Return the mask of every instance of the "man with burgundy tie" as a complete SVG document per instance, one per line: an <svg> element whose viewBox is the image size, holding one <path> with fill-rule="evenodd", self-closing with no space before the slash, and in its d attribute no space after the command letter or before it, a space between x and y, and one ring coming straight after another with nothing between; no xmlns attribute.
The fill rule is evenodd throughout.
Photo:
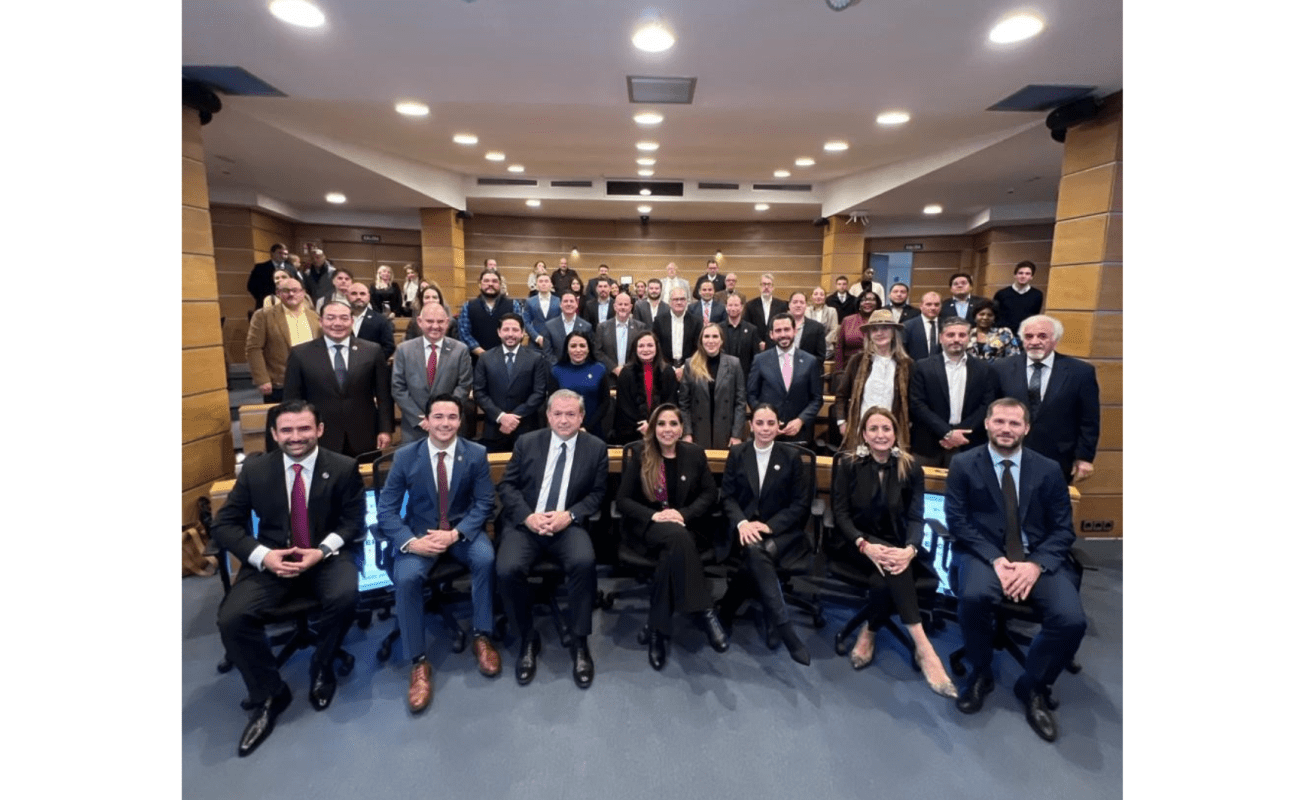
<svg viewBox="0 0 1300 800"><path fill-rule="evenodd" d="M321 605L316 625L319 637L310 662L310 703L318 711L329 707L336 685L331 662L352 621L356 599L358 572L354 558L364 539L365 493L356 460L317 446L324 429L312 404L296 399L274 407L268 412L268 425L280 449L247 459L212 528L212 538L244 564L237 578L218 611L218 625L227 656L241 672L254 710L239 742L238 756L246 756L271 734L276 718L291 703L291 693L280 675L264 632L266 612L297 596L314 597ZM250 523L253 513L259 520L255 531Z"/></svg>
<svg viewBox="0 0 1300 800"><path fill-rule="evenodd" d="M474 379L469 351L465 344L446 337L450 317L440 303L427 303L422 308L416 322L424 335L419 338L403 341L394 353L392 384L392 397L401 412L401 442L406 443L420 442L427 436L422 424L424 410L430 397L445 393L453 394L464 403L467 399Z"/></svg>
<svg viewBox="0 0 1300 800"><path fill-rule="evenodd" d="M494 549L484 527L496 503L485 447L458 436L463 408L460 399L446 392L429 398L424 411L428 435L425 440L397 451L377 505L378 527L395 555L391 562L391 575L395 588L398 623L405 653L413 660L407 705L414 714L425 710L432 696L431 667L425 655L423 586L425 579L444 553L470 568L473 615L472 649L481 674L493 678L500 673L500 656L491 641L495 564ZM404 497L406 501L406 516L400 516Z"/></svg>
<svg viewBox="0 0 1300 800"><path fill-rule="evenodd" d="M968 659L973 669L956 702L959 712L976 714L993 688L992 663L996 608L1004 599L1030 605L1042 614L1042 627L1027 651L1024 674L1015 683L1015 695L1025 706L1026 719L1033 730L1048 742L1058 738L1051 687L1062 670L1072 661L1087 627L1079 596L1080 575L1069 550L1074 540L1072 513L1067 485L1057 464L1023 445L1031 427L1028 407L1018 399L1004 398L990 402L985 419L989 445L958 454L951 462L946 484L945 507L947 526L955 540L958 571L958 615Z"/></svg>

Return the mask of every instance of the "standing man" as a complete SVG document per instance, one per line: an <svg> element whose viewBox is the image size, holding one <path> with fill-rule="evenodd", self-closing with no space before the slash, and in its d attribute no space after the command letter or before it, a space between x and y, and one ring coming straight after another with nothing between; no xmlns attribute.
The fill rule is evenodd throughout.
<svg viewBox="0 0 1300 800"><path fill-rule="evenodd" d="M354 558L364 538L365 495L356 460L317 446L324 427L311 404L297 399L271 408L267 423L280 449L247 459L213 525L212 539L245 564L218 611L218 625L226 653L243 677L253 709L238 746L239 757L250 755L271 733L278 717L291 702L291 692L281 678L264 632L266 614L296 596L313 597L321 606L316 625L318 638L309 669L311 706L319 711L328 708L336 691L333 658L353 619L359 573ZM253 513L259 520L256 531L250 523Z"/></svg>
<svg viewBox="0 0 1300 800"><path fill-rule="evenodd" d="M885 295L883 286L880 282L874 281L874 268L869 264L863 268L861 280L849 287L849 291L854 298L858 298L865 292L870 291L875 293L878 297L883 299Z"/></svg>
<svg viewBox="0 0 1300 800"><path fill-rule="evenodd" d="M295 277L301 277L296 270L287 261L288 249L283 243L274 243L270 249L270 260L255 264L250 274L247 283L247 289L254 299L255 303L254 310L261 308L265 298L275 293L274 272L278 269L284 269Z"/></svg>
<svg viewBox="0 0 1300 800"><path fill-rule="evenodd" d="M522 302L522 316L529 339L537 348L545 348L544 325L561 313L559 297L553 293L551 277L546 274L541 274L536 277L537 293Z"/></svg>
<svg viewBox="0 0 1300 800"><path fill-rule="evenodd" d="M1092 473L1100 431L1099 389L1094 366L1084 361L1056 352L1056 347L1064 332L1063 324L1051 316L1037 315L1022 321L1019 331L1024 353L1000 359L993 364L999 385L998 396L1016 398L1028 406L1031 426L1025 446L1057 462L1067 482L1086 480Z"/></svg>
<svg viewBox="0 0 1300 800"><path fill-rule="evenodd" d="M707 261L705 273L697 278L692 296L697 300L702 300L703 298L700 292L701 286L706 282L712 285L714 295L719 294L726 291L726 285L725 278L719 274L717 260L712 258Z"/></svg>
<svg viewBox="0 0 1300 800"><path fill-rule="evenodd" d="M753 409L764 403L770 404L776 409L779 423L778 434L783 440L810 446L813 440L813 422L823 403L821 388L821 363L805 352L793 346L794 322L789 314L782 312L773 317L771 334L775 346L756 356L747 381L748 404Z"/></svg>
<svg viewBox="0 0 1300 800"><path fill-rule="evenodd" d="M579 299L578 293L570 290L561 291L561 315L547 322L543 330L544 340L543 346L550 364L553 365L558 362L561 349L568 334L576 330L582 332L589 332L593 329L589 322L578 315Z"/></svg>
<svg viewBox="0 0 1300 800"><path fill-rule="evenodd" d="M918 362L932 355L936 355L942 352L938 323L942 300L937 292L927 292L922 298L919 316L914 317L903 324L903 339L904 347L910 357Z"/></svg>
<svg viewBox="0 0 1300 800"><path fill-rule="evenodd" d="M393 364L392 395L402 415L402 441L407 444L425 439L426 432L422 425L424 409L430 397L450 393L465 404L473 383L473 371L468 348L462 343L446 336L450 320L442 304L431 302L422 307L416 321L423 335L416 339L405 340L397 348Z"/></svg>
<svg viewBox="0 0 1300 800"><path fill-rule="evenodd" d="M760 279L760 296L749 301L745 307L744 318L766 336L762 346L765 350L771 342L766 333L770 330L772 319L778 314L788 311L788 303L773 296L774 285L774 276L770 273L764 273Z"/></svg>
<svg viewBox="0 0 1300 800"><path fill-rule="evenodd" d="M333 288L331 277L335 268L327 259L323 251L315 247L310 253L310 263L306 271L306 282L304 286L310 299L310 303L314 308L319 299L326 296Z"/></svg>
<svg viewBox="0 0 1300 800"><path fill-rule="evenodd" d="M648 327L653 325L659 315L667 313L668 304L661 302L661 294L662 282L657 278L648 280L646 299L638 300L634 305L634 316Z"/></svg>
<svg viewBox="0 0 1300 800"><path fill-rule="evenodd" d="M1041 291L1030 284L1036 273L1036 265L1033 261L1023 260L1016 265L1012 284L996 292L993 299L996 304L998 316L996 325L1018 331L1021 322L1030 317L1041 313L1044 299Z"/></svg>
<svg viewBox="0 0 1300 800"><path fill-rule="evenodd" d="M953 297L943 302L940 312L940 317L957 316L964 318L973 325L974 321L974 307L985 298L971 294L974 279L967 273L959 272L953 274L950 278L950 291Z"/></svg>
<svg viewBox="0 0 1300 800"><path fill-rule="evenodd" d="M656 318L653 328L659 343L660 352L676 371L678 381L680 382L684 365L696 351L703 324L697 317L686 314L687 298L687 289L679 285L671 289L669 297L669 312Z"/></svg>
<svg viewBox="0 0 1300 800"><path fill-rule="evenodd" d="M577 271L569 269L567 257L560 257L558 267L552 275L553 290L559 293L570 290L573 278L579 277Z"/></svg>
<svg viewBox="0 0 1300 800"><path fill-rule="evenodd" d="M596 298L586 300L583 310L583 316L591 325L593 329L613 315L612 301L610 295L611 280L604 276L594 279L596 286Z"/></svg>
<svg viewBox="0 0 1300 800"><path fill-rule="evenodd" d="M1042 626L1026 654L1025 670L1015 683L1015 696L1024 704L1027 723L1043 739L1054 742L1058 734L1051 689L1058 675L1072 661L1085 633L1086 622L1079 595L1080 576L1069 554L1074 537L1068 487L1051 461L1022 445L1031 427L1027 407L1017 399L1003 398L990 403L986 418L989 445L959 454L952 462L946 483L945 508L947 525L955 541L958 564L958 615L967 654L973 669L956 702L959 712L976 714L993 688L992 661L996 607L1005 599L1028 603L1042 613Z"/></svg>
<svg viewBox="0 0 1300 800"><path fill-rule="evenodd" d="M924 466L947 468L956 454L986 442L983 423L988 404L996 397L997 381L990 365L978 358L968 357L966 351L971 325L959 316L942 320L941 340L944 354L925 358L916 362L910 377L909 402L911 425L910 448Z"/></svg>
<svg viewBox="0 0 1300 800"><path fill-rule="evenodd" d="M292 348L287 362L284 395L287 400L302 399L317 407L321 421L328 424L320 439L322 446L351 457L389 445L393 428L393 404L387 362L378 345L353 337L351 308L346 304L331 301L325 305L321 319L323 337Z"/></svg>
<svg viewBox="0 0 1300 800"><path fill-rule="evenodd" d="M699 299L688 306L688 313L705 323L713 322L720 323L726 319L726 313L724 305L716 299L714 286L712 282L704 281L697 286L696 295Z"/></svg>
<svg viewBox="0 0 1300 800"><path fill-rule="evenodd" d="M476 360L487 349L498 346L497 326L501 317L507 313L517 313L514 302L502 291L500 276L493 271L484 268L479 277L480 295L465 302L459 317L459 330L461 339Z"/></svg>
<svg viewBox="0 0 1300 800"><path fill-rule="evenodd" d="M429 429L427 439L397 451L377 504L379 533L388 539L391 553L390 571L395 590L395 603L404 651L412 661L407 707L415 714L426 710L432 695L431 668L425 654L424 581L441 556L447 555L470 568L473 615L472 649L481 674L493 678L501 672L500 656L492 642L495 562L493 545L484 528L495 507L495 493L484 447L457 436L461 423L461 402L452 394L442 394L430 397L423 412ZM399 514L406 499L406 517Z"/></svg>
<svg viewBox="0 0 1300 800"><path fill-rule="evenodd" d="M909 287L905 284L900 282L892 285L886 307L893 317L895 322L904 323L910 319L920 315L920 311L908 303L909 295Z"/></svg>
<svg viewBox="0 0 1300 800"><path fill-rule="evenodd" d="M835 292L827 298L826 304L834 309L838 316L838 322L842 323L846 316L856 313L858 304L857 298L848 291L848 278L842 274L835 279Z"/></svg>
<svg viewBox="0 0 1300 800"><path fill-rule="evenodd" d="M682 287L688 294L688 298L691 290L690 284L685 279L678 276L678 270L677 265L673 262L669 262L666 266L666 276L661 282L664 295L671 298L671 290L675 287Z"/></svg>
<svg viewBox="0 0 1300 800"><path fill-rule="evenodd" d="M353 316L353 333L357 338L373 342L380 347L385 360L393 355L395 348L392 322L383 314L374 310L370 302L370 293L366 283L354 282L349 287L347 297Z"/></svg>
<svg viewBox="0 0 1300 800"><path fill-rule="evenodd" d="M818 370L819 376L824 370L824 363L826 359L826 331L824 326L816 320L806 317L807 301L805 292L800 291L792 293L789 303L789 313L795 324L794 345L813 356L819 366Z"/></svg>
<svg viewBox="0 0 1300 800"><path fill-rule="evenodd" d="M743 308L747 299L746 295L736 290L736 285L739 277L734 273L728 273L724 280L724 290L718 295L718 299L725 304L728 298L732 296L739 296Z"/></svg>
<svg viewBox="0 0 1300 800"><path fill-rule="evenodd" d="M316 300L316 308L319 314L326 302L340 302L346 305L350 305L348 299L348 291L353 281L352 273L347 268L334 268L329 277L333 287L333 294L325 293Z"/></svg>
<svg viewBox="0 0 1300 800"><path fill-rule="evenodd" d="M598 268L598 276L588 280L585 289L584 300L590 300L598 298L597 284L600 279L605 278L611 286L614 286L614 280L609 274L609 267L605 264L600 264Z"/></svg>
<svg viewBox="0 0 1300 800"><path fill-rule="evenodd" d="M559 562L565 572L573 635L573 678L578 688L589 688L594 676L594 664L586 641L591 632L596 580L594 549L585 525L599 511L608 478L608 456L604 442L580 430L584 416L583 400L576 392L560 389L551 395L546 406L549 430L537 430L519 438L498 488L501 496L503 529L498 540L497 569L500 592L509 620L521 638L521 649L515 670L518 683L525 686L534 678L541 644L534 626L528 572L539 558L547 556Z"/></svg>
<svg viewBox="0 0 1300 800"><path fill-rule="evenodd" d="M723 324L724 339L723 352L737 357L740 361L744 375L747 381L753 360L759 353L761 349L762 334L750 323L742 319L744 302L739 295L730 295L726 301L727 318Z"/></svg>
<svg viewBox="0 0 1300 800"><path fill-rule="evenodd" d="M474 398L483 409L485 418L484 430L479 440L492 452L510 452L518 436L536 429L538 412L545 398L549 365L541 350L520 345L524 336L522 319L515 314L506 314L499 320L498 337L502 344L485 352L474 366Z"/></svg>
<svg viewBox="0 0 1300 800"><path fill-rule="evenodd" d="M279 403L283 398L285 371L291 348L315 339L320 333L319 316L309 307L301 281L293 278L283 279L276 291L281 303L268 308L258 308L252 316L246 341L246 356L253 382L262 394L264 403Z"/></svg>
<svg viewBox="0 0 1300 800"><path fill-rule="evenodd" d="M596 356L605 366L608 372L615 377L619 374L630 353L629 347L636 335L650 327L632 316L632 300L629 294L622 293L614 299L615 316L597 327L594 344Z"/></svg>

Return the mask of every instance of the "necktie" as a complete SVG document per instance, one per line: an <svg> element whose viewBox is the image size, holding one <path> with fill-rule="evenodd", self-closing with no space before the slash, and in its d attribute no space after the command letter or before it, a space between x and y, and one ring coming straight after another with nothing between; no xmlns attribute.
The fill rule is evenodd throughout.
<svg viewBox="0 0 1300 800"><path fill-rule="evenodd" d="M449 508L449 491L448 480L445 463L446 451L438 452L437 475L437 482L439 506L439 530L450 530L451 526L448 518Z"/></svg>
<svg viewBox="0 0 1300 800"><path fill-rule="evenodd" d="M1036 418L1041 402L1042 372L1045 365L1041 362L1033 362L1031 365L1033 370L1029 381L1028 402L1031 422Z"/></svg>
<svg viewBox="0 0 1300 800"><path fill-rule="evenodd" d="M711 315L711 304L706 302L703 306L702 313L702 318L706 323L710 321Z"/></svg>
<svg viewBox="0 0 1300 800"><path fill-rule="evenodd" d="M343 345L339 344L335 344L334 365L334 369L337 381L340 389L344 388L347 374L347 368L342 353L343 349Z"/></svg>
<svg viewBox="0 0 1300 800"><path fill-rule="evenodd" d="M430 355L427 362L427 382L430 387L433 385L437 368L437 345L433 345L430 351Z"/></svg>
<svg viewBox="0 0 1300 800"><path fill-rule="evenodd" d="M513 379L514 365L514 361L515 353L506 353L506 369L508 381Z"/></svg>
<svg viewBox="0 0 1300 800"><path fill-rule="evenodd" d="M292 543L294 547L307 548L311 547L305 485L302 475L303 465L294 463L292 467L295 472L291 495L291 504L290 515Z"/></svg>
<svg viewBox="0 0 1300 800"><path fill-rule="evenodd" d="M929 324L930 337L929 350L929 354L936 354L940 352L940 349L937 336L937 324L936 320L932 319Z"/></svg>
<svg viewBox="0 0 1300 800"><path fill-rule="evenodd" d="M1006 513L1006 526L1005 549L1008 560L1014 561L1022 561L1026 558L1020 535L1020 528L1018 518L1018 506L1016 488L1011 471L1014 464L1011 460L1006 459L1001 462L1003 468L1002 479L1002 488Z"/></svg>
<svg viewBox="0 0 1300 800"><path fill-rule="evenodd" d="M567 443L561 442L560 451L552 475L552 480L544 510L548 512L557 510L559 501L560 489L566 464L566 455Z"/></svg>
<svg viewBox="0 0 1300 800"><path fill-rule="evenodd" d="M782 376L786 391L789 391L792 381L792 354L788 352L782 354Z"/></svg>

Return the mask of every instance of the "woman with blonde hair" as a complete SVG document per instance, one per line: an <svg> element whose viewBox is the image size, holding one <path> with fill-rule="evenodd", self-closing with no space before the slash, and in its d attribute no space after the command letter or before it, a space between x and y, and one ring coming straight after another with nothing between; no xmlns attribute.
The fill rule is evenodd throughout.
<svg viewBox="0 0 1300 800"><path fill-rule="evenodd" d="M845 448L854 448L861 440L860 430L867 408L879 406L889 409L898 422L897 438L906 447L910 440L909 415L909 391L912 361L905 351L902 341L902 324L895 322L889 310L874 311L862 327L865 342L863 350L849 361L836 393L834 412L838 420ZM845 326L852 320L851 316L845 318Z"/></svg>
<svg viewBox="0 0 1300 800"><path fill-rule="evenodd" d="M678 389L678 398L684 422L684 441L695 443L707 449L726 449L741 442L745 424L746 390L745 379L739 358L722 352L724 337L721 325L709 322L702 329L696 351L686 365Z"/></svg>
<svg viewBox="0 0 1300 800"><path fill-rule="evenodd" d="M826 331L826 352L833 354L839 331L839 320L837 311L826 304L827 295L825 290L819 286L815 286L809 295L809 304L804 315L822 324Z"/></svg>
<svg viewBox="0 0 1300 800"><path fill-rule="evenodd" d="M370 287L371 305L377 312L392 316L399 315L402 309L403 297L401 290L393 281L393 271L386 265L380 265L377 270L376 277Z"/></svg>

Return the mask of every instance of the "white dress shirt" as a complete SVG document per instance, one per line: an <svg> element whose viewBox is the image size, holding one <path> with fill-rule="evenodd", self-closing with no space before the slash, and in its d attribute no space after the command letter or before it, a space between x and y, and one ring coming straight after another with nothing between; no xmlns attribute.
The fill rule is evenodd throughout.
<svg viewBox="0 0 1300 800"><path fill-rule="evenodd" d="M966 355L964 351L962 356L954 362L945 353L944 360L948 384L950 406L949 423L954 426L961 421L963 408L967 374L966 365Z"/></svg>
<svg viewBox="0 0 1300 800"><path fill-rule="evenodd" d="M758 493L761 494L774 446L774 441L764 449L755 444L754 449L757 464L758 480L759 480Z"/></svg>
<svg viewBox="0 0 1300 800"><path fill-rule="evenodd" d="M1040 400L1046 396L1050 377L1053 370L1055 350L1040 362L1045 366L1041 371L1040 382ZM1026 375L1027 387L1032 379L1034 371L1033 364L1035 363L1032 358L1026 357Z"/></svg>
<svg viewBox="0 0 1300 800"><path fill-rule="evenodd" d="M572 469L574 462L574 452L577 434L565 440L552 431L550 438L549 447L545 468L545 474L534 509L535 513L544 513L547 499L550 493L552 482L557 478L561 481L556 511L567 510L567 497ZM562 473L557 476L554 471L559 456L561 443L567 444L565 465Z"/></svg>
<svg viewBox="0 0 1300 800"><path fill-rule="evenodd" d="M304 496L309 498L312 479L319 448L314 449L301 459L296 461L282 452L286 495L290 512L292 508L293 487L295 480L294 464L301 464L303 468L301 474L304 486ZM259 544L250 555L248 562L257 569L262 570L264 557L271 551L269 547ZM322 541L322 545L330 550L331 555L336 554L342 547L344 543L342 539L337 533L331 532ZM291 539L289 545L293 546Z"/></svg>
<svg viewBox="0 0 1300 800"><path fill-rule="evenodd" d="M892 358L879 354L873 354L870 373L865 384L861 412L862 418L865 419L867 410L874 406L880 406L892 411L893 405L896 364Z"/></svg>

